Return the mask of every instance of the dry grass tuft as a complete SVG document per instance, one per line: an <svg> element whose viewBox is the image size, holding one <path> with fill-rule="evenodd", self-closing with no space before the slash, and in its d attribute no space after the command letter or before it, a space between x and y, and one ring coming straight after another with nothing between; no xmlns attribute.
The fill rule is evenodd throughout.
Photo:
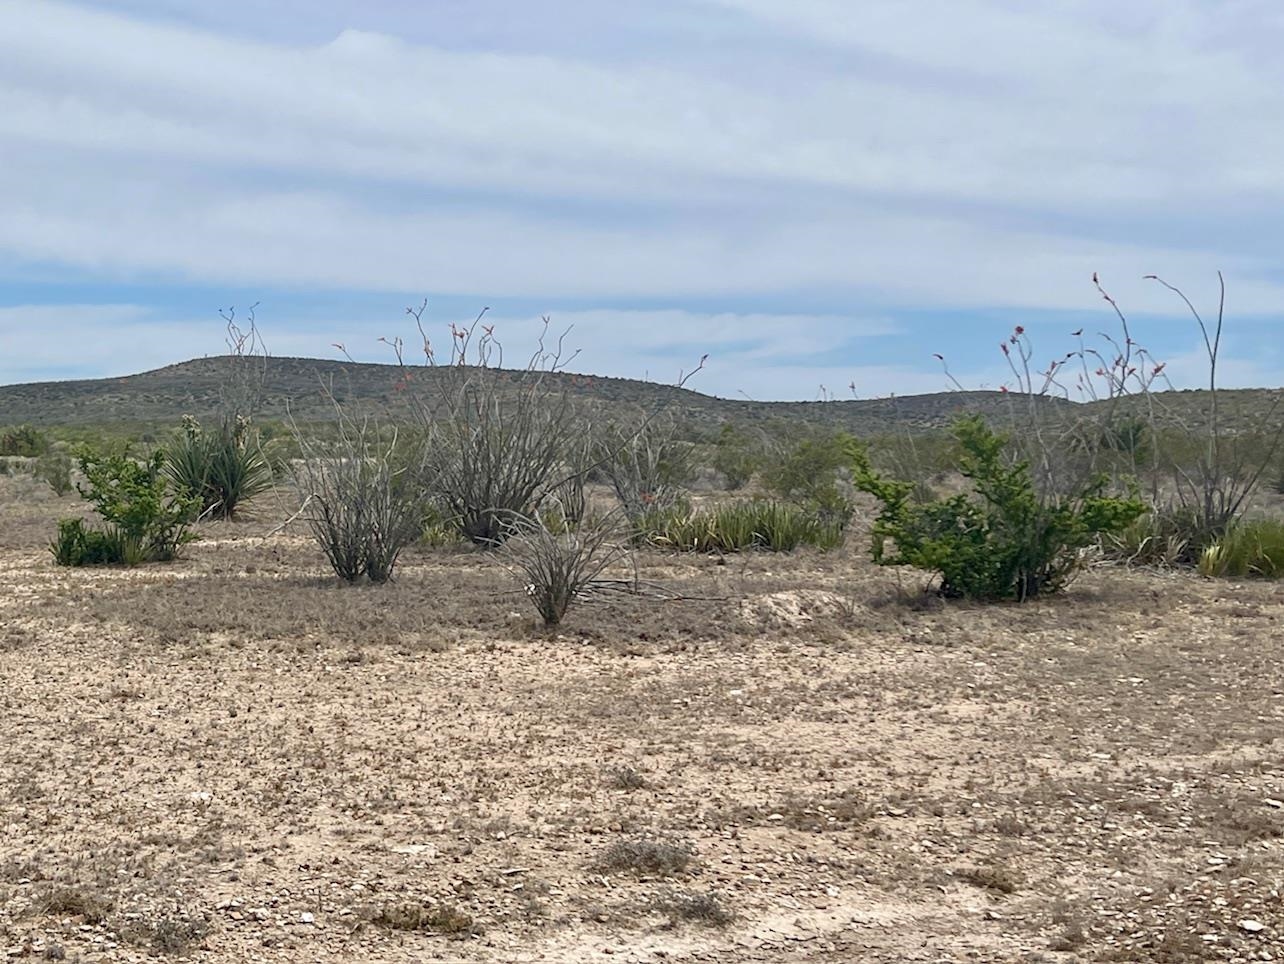
<svg viewBox="0 0 1284 964"><path fill-rule="evenodd" d="M459 938L483 933L471 916L453 904L428 904L412 901L401 901L367 909L364 916L371 923L390 930L406 932L430 932Z"/></svg>
<svg viewBox="0 0 1284 964"><path fill-rule="evenodd" d="M955 878L979 888L1010 896L1020 890L1024 883L1023 879L1019 873L1004 864L998 863L988 863L982 865L955 870L953 874Z"/></svg>
<svg viewBox="0 0 1284 964"><path fill-rule="evenodd" d="M720 894L715 891L686 891L668 890L656 896L651 905L654 909L667 915L671 926L687 923L711 927L725 927L736 919L736 914L728 906Z"/></svg>
<svg viewBox="0 0 1284 964"><path fill-rule="evenodd" d="M640 876L674 876L685 873L695 854L687 844L678 841L645 837L637 837L612 843L593 863L592 868L602 874L624 873Z"/></svg>

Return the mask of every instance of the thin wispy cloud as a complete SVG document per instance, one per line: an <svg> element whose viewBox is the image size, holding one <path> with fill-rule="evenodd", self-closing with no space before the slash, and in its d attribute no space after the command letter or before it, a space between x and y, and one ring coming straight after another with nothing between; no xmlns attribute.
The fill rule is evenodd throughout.
<svg viewBox="0 0 1284 964"><path fill-rule="evenodd" d="M1103 316L1089 277L1099 270L1134 315L1160 320L1158 352L1183 353L1195 345L1174 301L1141 277L1155 271L1187 286L1202 305L1215 294L1215 270L1227 272L1235 316L1245 318L1239 370L1284 382L1271 331L1284 330L1284 134L1273 121L1284 109L1284 13L1256 0L1147 0L1122 7L1099 0L1033 5L977 0L941 5L873 0L855 7L840 0L662 0L641 6L484 0L469 4L311 3L190 5L154 0L91 4L10 0L0 7L0 171L11 197L0 225L0 305L139 304L173 336L151 340L178 359L207 351L216 291L252 292L271 307L263 322L279 343L304 346L340 331L346 344L371 343L399 319L399 307L428 294L455 321L491 304L505 320L564 315L588 341L585 364L616 375L679 369L697 347L725 366L709 389L732 394L758 384L771 397L814 397L818 382L930 385L935 349L962 356L979 376L989 364L977 346L995 341L1015 314L1030 322ZM53 359L31 347L13 310L0 316L0 378L82 373L82 359ZM355 307L346 318L317 306L326 296Z"/></svg>

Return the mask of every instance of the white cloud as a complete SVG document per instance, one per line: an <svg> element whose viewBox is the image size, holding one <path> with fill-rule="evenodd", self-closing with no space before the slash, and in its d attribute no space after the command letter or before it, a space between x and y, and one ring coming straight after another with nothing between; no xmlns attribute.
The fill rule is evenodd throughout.
<svg viewBox="0 0 1284 964"><path fill-rule="evenodd" d="M1218 264L1277 300L1281 288L1261 278L1275 263L1203 242L1198 232L1164 242L1060 231L1055 222L996 216L975 204L1054 214L1202 207L1231 193L1278 202L1284 181L1284 131L1263 121L1283 107L1281 68L1234 45L1211 46L1204 33L1226 16L1192 0L1159 19L1153 2L1124 26L1099 3L1016 9L987 0L935 6L930 30L911 4L875 2L856 9L835 0L728 0L724 3L817 43L900 60L929 78L860 68L802 72L806 52L772 72L713 78L696 61L601 65L530 54L457 51L351 30L320 46L270 44L115 16L47 0L10 0L0 12L0 174L25 201L0 237L11 258L42 259L111 272L175 272L185 277L505 294L670 295L835 286L899 300L1060 307L1083 304L1082 281L1093 268L1137 275L1167 265L1189 274ZM1257 32L1284 31L1273 16Z"/></svg>
<svg viewBox="0 0 1284 964"><path fill-rule="evenodd" d="M408 292L616 306L582 314L581 327L596 332L633 320L641 335L619 362L677 369L697 341L748 340L734 364L772 392L841 386L832 331L862 331L902 309L1089 309L1099 306L1088 279L1098 270L1133 316L1173 314L1174 302L1140 276L1155 271L1188 285L1202 306L1215 268L1228 270L1233 311L1278 319L1284 299L1284 129L1272 121L1284 113L1284 13L1264 0L1182 0L916 3L897 0L658 0L641 14L582 3L550 6L525 48L519 30L501 30L507 12L536 15L506 0L444 6L318 5L316 19L291 30L299 2L256 31L260 6L236 0L201 13L205 27L180 23L199 14L169 0L120 0L130 15L50 0L6 0L0 7L0 175L10 197L0 229L0 279L50 271L100 280L274 288ZM620 304L737 304L738 314L618 315ZM781 317L744 306L783 303L808 295L791 345L772 334ZM909 374L865 372L869 395L894 390ZM181 323L149 341L191 356ZM710 369L717 391L755 390ZM45 356L25 340L23 368ZM592 334L593 347L612 359L613 344ZM65 319L58 331L88 331Z"/></svg>

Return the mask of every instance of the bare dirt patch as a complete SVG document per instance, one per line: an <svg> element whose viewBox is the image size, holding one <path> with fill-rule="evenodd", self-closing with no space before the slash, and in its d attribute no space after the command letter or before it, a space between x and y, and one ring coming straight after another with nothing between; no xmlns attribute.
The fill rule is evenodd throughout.
<svg viewBox="0 0 1284 964"><path fill-rule="evenodd" d="M1064 597L1018 607L919 603L915 579L875 570L858 547L838 554L642 560L643 574L691 597L668 602L609 595L573 611L557 635L536 632L509 575L477 553L417 552L388 587L344 587L327 578L315 550L294 535L263 539L271 519L213 528L177 564L132 570L58 571L39 541L66 505L51 500L0 509L0 606L0 948L10 959L268 961L1146 961L1263 960L1284 942L1284 590L1110 569L1090 573Z"/></svg>

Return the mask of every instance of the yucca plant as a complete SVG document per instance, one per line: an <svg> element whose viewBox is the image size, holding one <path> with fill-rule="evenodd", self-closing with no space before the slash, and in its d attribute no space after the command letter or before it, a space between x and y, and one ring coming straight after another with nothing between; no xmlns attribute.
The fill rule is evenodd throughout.
<svg viewBox="0 0 1284 964"><path fill-rule="evenodd" d="M272 469L247 418L242 415L224 423L215 431L207 433L195 418L185 415L181 430L165 448L165 473L177 490L200 500L202 518L232 519L242 505L272 487L273 481Z"/></svg>
<svg viewBox="0 0 1284 964"><path fill-rule="evenodd" d="M1199 558L1199 572L1210 577L1243 578L1249 577L1276 578L1284 577L1284 521L1272 519L1258 519L1239 523L1231 528L1225 536L1205 549Z"/></svg>

